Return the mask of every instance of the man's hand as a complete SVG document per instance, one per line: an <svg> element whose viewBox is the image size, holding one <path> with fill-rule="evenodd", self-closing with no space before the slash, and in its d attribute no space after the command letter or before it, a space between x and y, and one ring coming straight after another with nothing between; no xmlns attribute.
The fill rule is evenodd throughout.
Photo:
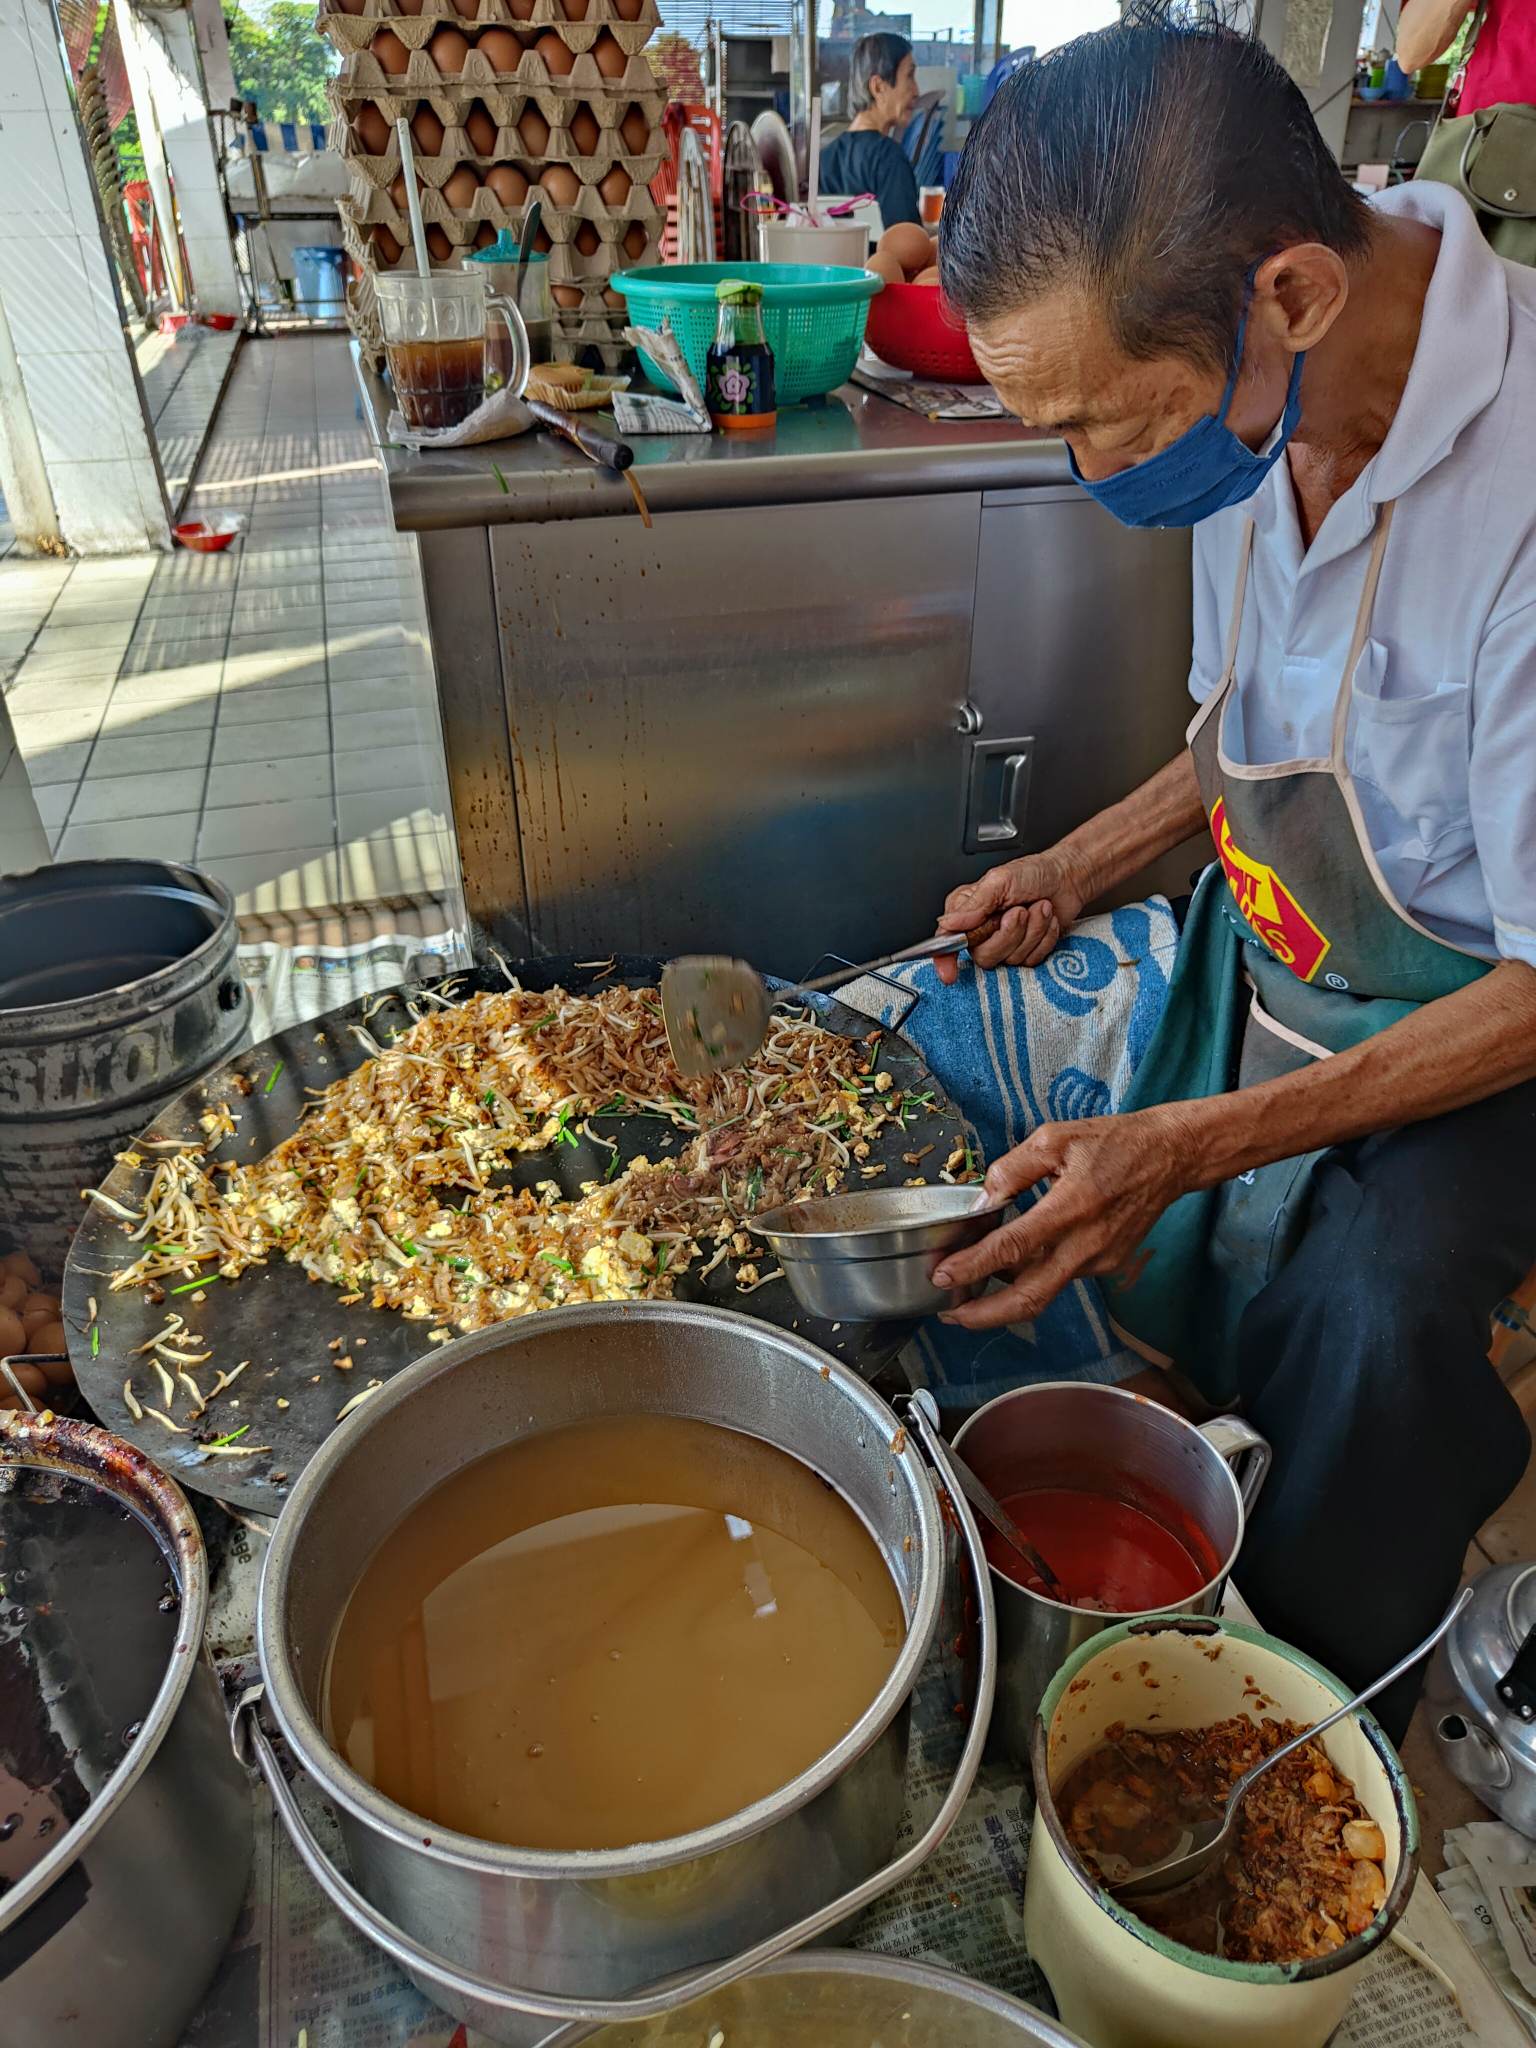
<svg viewBox="0 0 1536 2048"><path fill-rule="evenodd" d="M1074 1122L1046 1124L987 1170L985 1192L996 1202L1006 1201L1044 1179L1050 1190L1019 1218L1007 1223L973 1247L946 1256L933 1278L941 1286L968 1285L996 1273L1011 1273L1011 1282L945 1314L942 1320L978 1330L1034 1319L1072 1280L1123 1270L1159 1215L1195 1182L1194 1163L1180 1104Z"/></svg>
<svg viewBox="0 0 1536 2048"><path fill-rule="evenodd" d="M949 894L937 928L942 932L968 932L995 918L997 929L971 951L977 967L1034 966L1042 962L1082 912L1091 892L1087 880L1058 847L995 867L976 882L960 886ZM940 979L950 984L958 979L960 969L957 955L939 956L935 964Z"/></svg>

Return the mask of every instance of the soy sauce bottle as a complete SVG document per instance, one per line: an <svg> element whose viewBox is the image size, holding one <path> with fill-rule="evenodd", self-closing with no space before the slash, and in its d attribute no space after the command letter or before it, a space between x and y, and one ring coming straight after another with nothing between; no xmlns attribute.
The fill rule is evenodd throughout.
<svg viewBox="0 0 1536 2048"><path fill-rule="evenodd" d="M715 428L729 433L771 427L776 419L775 369L772 352L765 338L761 312L762 286L731 278L718 283L716 294L719 306L716 335L706 357L706 404Z"/></svg>

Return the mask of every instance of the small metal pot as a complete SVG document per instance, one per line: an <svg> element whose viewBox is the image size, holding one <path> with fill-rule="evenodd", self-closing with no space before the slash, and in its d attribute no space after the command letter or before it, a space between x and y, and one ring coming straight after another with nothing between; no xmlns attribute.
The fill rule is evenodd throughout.
<svg viewBox="0 0 1536 2048"><path fill-rule="evenodd" d="M936 1288L930 1276L945 1253L973 1244L999 1226L1007 1204L978 1208L978 1187L940 1185L917 1188L873 1189L787 1204L753 1219L753 1228L769 1242L797 1299L809 1312L832 1321L869 1322L922 1316L955 1306L979 1291L980 1283L956 1289Z"/></svg>
<svg viewBox="0 0 1536 2048"><path fill-rule="evenodd" d="M307 1828L250 1700L237 1725L307 1866L337 1909L397 1960L427 1996L496 2041L518 2048L547 2039L556 2022L648 2019L829 1931L914 1870L954 1823L978 1768L995 1678L994 1620L980 1536L944 1465L942 1516L928 1467L877 1394L806 1341L733 1312L676 1303L590 1303L464 1337L398 1376L331 1437L306 1469L274 1533L261 1583L256 1633L267 1699L296 1757L338 1811L352 1876L343 1877ZM492 1449L589 1417L638 1413L692 1417L751 1433L808 1463L858 1511L878 1545L907 1609L908 1635L885 1686L847 1735L792 1783L719 1823L678 1837L617 1850L545 1852L495 1845L427 1823L378 1793L335 1752L322 1731L324 1670L339 1619L368 1557L420 1498ZM903 1803L910 1697L946 1604L946 1529L958 1532L974 1587L981 1645L976 1695L955 1782L922 1837L894 1854Z"/></svg>
<svg viewBox="0 0 1536 2048"><path fill-rule="evenodd" d="M548 2048L697 2048L709 2040L721 2039L727 2048L779 2048L798 2041L808 2048L867 2048L872 2041L894 2048L1014 2048L1033 2042L1040 2048L1085 2048L1083 2043L1038 2010L954 1972L877 1953L822 1950L783 1959L713 1997L641 2028L564 2030Z"/></svg>
<svg viewBox="0 0 1536 2048"><path fill-rule="evenodd" d="M250 1789L231 1751L218 1683L204 1648L209 1576L200 1529L181 1490L136 1450L101 1429L65 1419L0 1415L0 1516L6 1476L23 1467L59 1472L111 1494L150 1527L175 1575L181 1597L177 1637L167 1671L135 1741L80 1819L63 1832L53 1850L0 1899L0 2038L11 2048L175 2048L222 1958L245 1895L252 1851Z"/></svg>
<svg viewBox="0 0 1536 2048"><path fill-rule="evenodd" d="M1435 1652L1426 1687L1426 1698L1437 1749L1450 1771L1496 1815L1525 1835L1536 1834L1536 1563L1518 1562L1494 1566L1475 1579L1473 1600Z"/></svg>
<svg viewBox="0 0 1536 2048"><path fill-rule="evenodd" d="M1242 1419L1228 1415L1196 1428L1171 1411L1142 1396L1094 1383L1068 1382L1033 1385L1003 1394L972 1415L955 1437L955 1450L999 1499L1033 1487L1078 1487L1135 1502L1143 1490L1171 1502L1204 1534L1221 1567L1191 1598L1170 1611L1200 1615L1215 1613L1242 1542L1246 1521L1270 1468L1268 1443ZM1044 1691L1067 1657L1093 1637L1137 1616L1084 1611L1032 1591L992 1566L999 1635L999 1685L994 1727L1000 1748L1016 1762L1027 1766L1032 1725ZM1241 1483L1234 1474L1233 1462L1246 1458Z"/></svg>

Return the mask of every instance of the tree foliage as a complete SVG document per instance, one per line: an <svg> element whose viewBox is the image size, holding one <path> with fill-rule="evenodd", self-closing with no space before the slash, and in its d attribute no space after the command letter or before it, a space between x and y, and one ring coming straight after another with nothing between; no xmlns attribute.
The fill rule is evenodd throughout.
<svg viewBox="0 0 1536 2048"><path fill-rule="evenodd" d="M234 2L225 11L236 90L244 98L255 100L264 119L284 121L325 121L330 115L324 87L337 68L337 59L329 44L315 32L315 10L310 0L273 0L259 17Z"/></svg>

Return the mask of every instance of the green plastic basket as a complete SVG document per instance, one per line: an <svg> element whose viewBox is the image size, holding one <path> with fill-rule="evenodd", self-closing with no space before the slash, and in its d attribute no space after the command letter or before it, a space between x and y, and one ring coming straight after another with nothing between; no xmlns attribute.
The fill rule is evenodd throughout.
<svg viewBox="0 0 1536 2048"><path fill-rule="evenodd" d="M715 336L718 313L716 286L722 279L741 278L763 286L763 329L775 359L777 401L782 406L829 392L848 378L857 360L864 334L869 301L883 286L876 273L850 267L769 263L646 266L614 276L611 286L625 296L632 324L658 329L668 318L691 370L702 390L707 352ZM641 351L646 374L667 390L675 388L658 365Z"/></svg>

